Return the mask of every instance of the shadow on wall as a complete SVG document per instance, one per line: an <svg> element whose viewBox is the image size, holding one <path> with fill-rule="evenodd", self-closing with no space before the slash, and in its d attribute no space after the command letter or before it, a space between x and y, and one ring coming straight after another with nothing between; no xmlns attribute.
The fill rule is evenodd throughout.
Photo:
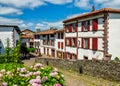
<svg viewBox="0 0 120 86"><path fill-rule="evenodd" d="M4 54L5 52L5 48L1 39L0 40L0 54Z"/></svg>

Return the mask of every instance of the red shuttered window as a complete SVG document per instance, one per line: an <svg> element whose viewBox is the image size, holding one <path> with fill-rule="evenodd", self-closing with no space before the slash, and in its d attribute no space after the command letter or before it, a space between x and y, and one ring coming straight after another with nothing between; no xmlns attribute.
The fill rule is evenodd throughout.
<svg viewBox="0 0 120 86"><path fill-rule="evenodd" d="M92 49L94 50L98 50L98 38L93 38L92 41Z"/></svg>
<svg viewBox="0 0 120 86"><path fill-rule="evenodd" d="M92 22L92 27L93 31L97 31L98 29L98 19L93 19Z"/></svg>
<svg viewBox="0 0 120 86"><path fill-rule="evenodd" d="M58 42L58 48L60 48L60 42Z"/></svg>
<svg viewBox="0 0 120 86"><path fill-rule="evenodd" d="M69 32L72 32L72 24L70 24L69 27Z"/></svg>
<svg viewBox="0 0 120 86"><path fill-rule="evenodd" d="M69 44L70 42L69 46L72 46L72 38L69 38Z"/></svg>
<svg viewBox="0 0 120 86"><path fill-rule="evenodd" d="M63 42L61 42L61 49L63 49Z"/></svg>

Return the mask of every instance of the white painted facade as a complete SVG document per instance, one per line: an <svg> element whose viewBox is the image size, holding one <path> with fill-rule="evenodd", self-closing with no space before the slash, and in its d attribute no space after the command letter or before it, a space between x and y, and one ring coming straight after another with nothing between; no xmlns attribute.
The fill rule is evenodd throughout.
<svg viewBox="0 0 120 86"><path fill-rule="evenodd" d="M19 39L19 35L15 28L14 27L10 27L6 26L8 27L3 26L5 27L0 26L0 45L1 49L0 53L3 54L5 51L5 49L7 45L7 39L9 39L9 43L10 47L15 47L17 42Z"/></svg>
<svg viewBox="0 0 120 86"><path fill-rule="evenodd" d="M104 19L100 17L104 17L102 15L101 16L97 16L92 18L88 18L85 20L84 18L85 21L90 20L90 31L85 32L81 32L81 25L82 19L81 22L78 23L78 41L79 43L78 48L79 46L78 51L78 59L82 59L80 60L84 59L84 56L88 57L89 60L93 60L91 59L94 58L102 60L104 56L102 50L103 52L103 40L104 34L103 36L104 32L103 21ZM82 46L81 47L81 42L82 38L90 38L90 48L89 49L85 49L81 48ZM98 50L100 51L96 51L92 50L92 38L93 38L96 37L98 38ZM96 18L98 19L98 30L96 31L92 31L92 19L93 19Z"/></svg>
<svg viewBox="0 0 120 86"><path fill-rule="evenodd" d="M120 14L114 13L109 13L108 19L110 20L108 20L109 24L108 23L109 28L108 31L109 29L108 35L109 33L108 38L108 42L109 40L108 45L108 49L109 47L108 51L111 55L112 53L112 59L114 59L116 57L120 57L120 46L119 48L120 44Z"/></svg>

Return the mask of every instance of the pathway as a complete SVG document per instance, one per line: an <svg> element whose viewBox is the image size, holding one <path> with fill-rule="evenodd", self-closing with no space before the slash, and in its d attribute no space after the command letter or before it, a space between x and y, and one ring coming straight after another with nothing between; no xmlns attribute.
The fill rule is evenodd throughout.
<svg viewBox="0 0 120 86"><path fill-rule="evenodd" d="M65 78L64 76L66 86L120 86L120 83L113 82L105 80L100 78L96 78L91 76L85 75L81 75L75 72L62 70L63 69L58 69L64 74ZM29 67L34 64L35 60L35 58L29 58L31 59L23 60L25 66Z"/></svg>

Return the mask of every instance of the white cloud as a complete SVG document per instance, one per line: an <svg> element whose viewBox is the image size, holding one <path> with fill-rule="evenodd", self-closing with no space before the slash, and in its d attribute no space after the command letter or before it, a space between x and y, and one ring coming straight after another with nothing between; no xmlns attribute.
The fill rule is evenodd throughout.
<svg viewBox="0 0 120 86"><path fill-rule="evenodd" d="M23 14L21 10L10 7L4 7L0 6L0 13L1 15L14 14L12 13L20 15Z"/></svg>
<svg viewBox="0 0 120 86"><path fill-rule="evenodd" d="M67 20L68 19L79 16L81 14L72 14L74 15L67 16Z"/></svg>
<svg viewBox="0 0 120 86"><path fill-rule="evenodd" d="M0 24L13 25L21 25L24 21L16 18L14 19L10 18L0 17Z"/></svg>
<svg viewBox="0 0 120 86"><path fill-rule="evenodd" d="M29 27L34 26L34 23L30 22L26 25Z"/></svg>
<svg viewBox="0 0 120 86"><path fill-rule="evenodd" d="M73 1L71 0L44 0L44 1L54 4L62 4L71 3Z"/></svg>
<svg viewBox="0 0 120 86"><path fill-rule="evenodd" d="M89 8L89 3L90 5L89 0L75 0L74 6L75 4L76 7L85 8Z"/></svg>
<svg viewBox="0 0 120 86"><path fill-rule="evenodd" d="M44 5L45 3L41 0L0 0L0 4L9 5L7 6L12 6L20 8L26 7L29 8L33 8Z"/></svg>
<svg viewBox="0 0 120 86"><path fill-rule="evenodd" d="M58 21L56 22L43 22L36 24L36 27L34 28L40 28L42 30L49 29L50 27L54 27L59 28L57 29L63 28L63 24L62 21Z"/></svg>
<svg viewBox="0 0 120 86"><path fill-rule="evenodd" d="M120 0L95 0L94 3L97 4L102 7L106 7L109 8L107 7L114 8L119 8L120 10Z"/></svg>

